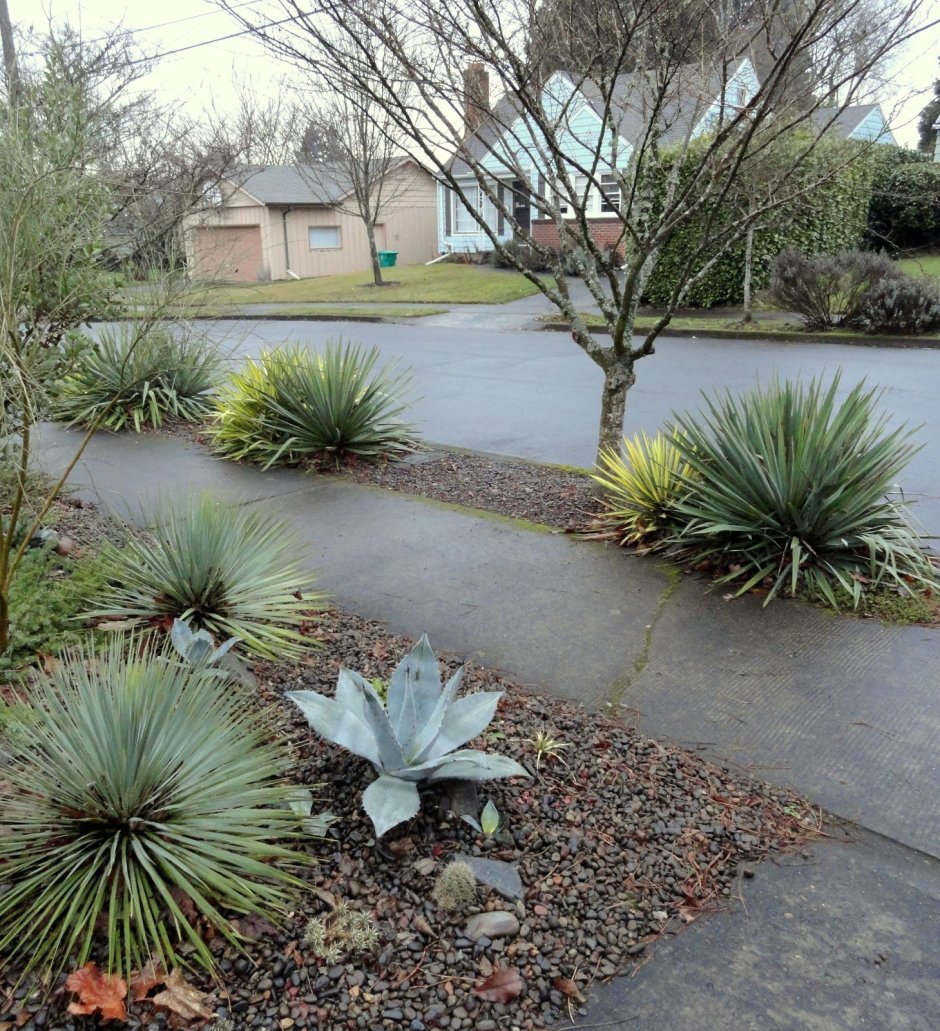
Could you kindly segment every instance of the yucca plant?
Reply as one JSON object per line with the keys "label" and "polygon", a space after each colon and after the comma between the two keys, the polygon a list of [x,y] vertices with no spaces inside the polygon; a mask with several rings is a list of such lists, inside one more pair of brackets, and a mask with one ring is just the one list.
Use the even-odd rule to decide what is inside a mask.
{"label": "yucca plant", "polygon": [[460,747],[481,734],[491,721],[503,692],[483,692],[456,699],[462,679],[463,666],[449,679],[442,692],[439,667],[425,634],[396,668],[388,684],[387,701],[381,699],[371,684],[356,672],[341,669],[334,699],[309,691],[288,692],[287,697],[299,707],[311,726],[320,736],[368,760],[379,775],[363,793],[363,804],[379,838],[397,825],[415,816],[421,807],[417,783],[450,780],[480,781],[529,774],[513,759]]}
{"label": "yucca plant", "polygon": [[298,629],[322,600],[322,595],[306,593],[311,579],[303,573],[299,560],[301,547],[285,523],[258,509],[219,502],[207,495],[156,504],[149,539],[132,538],[121,549],[106,543],[100,556],[105,585],[91,598],[89,616],[128,619],[170,630],[174,618],[186,621],[193,630],[208,630],[218,644],[235,637],[239,648],[263,658],[296,657],[311,643]]}
{"label": "yucca plant", "polygon": [[257,361],[249,360],[217,394],[215,418],[208,431],[216,450],[227,457],[259,462],[265,469],[277,464],[296,464],[308,458],[338,460],[350,456],[368,460],[396,457],[412,449],[413,429],[398,418],[408,405],[401,397],[409,378],[396,375],[390,366],[376,369],[379,352],[340,342],[330,343],[319,356],[302,345],[292,345],[263,354]]}
{"label": "yucca plant", "polygon": [[214,958],[197,928],[206,923],[235,944],[239,943],[230,916],[257,913],[278,923],[288,911],[298,880],[290,870],[303,858],[288,847],[299,826],[289,803],[292,789],[282,780],[287,760],[238,690],[216,669],[179,663],[159,651],[155,642],[117,636],[99,650],[91,643],[67,653],[50,673],[38,673],[28,698],[35,716],[18,727],[15,747],[0,786],[0,952],[9,960],[54,973],[99,956],[122,975],[156,957],[168,969],[178,964],[214,966]]}
{"label": "yucca plant", "polygon": [[906,428],[889,429],[886,416],[874,412],[882,392],[857,384],[840,403],[838,375],[827,388],[818,379],[805,386],[788,382],[707,403],[701,416],[680,418],[677,445],[695,475],[687,478],[688,493],[676,507],[685,524],[674,539],[687,548],[693,562],[710,561],[729,570],[718,582],[738,581],[740,594],[767,580],[767,603],[783,590],[792,595],[802,592],[838,608],[834,585],[841,587],[856,608],[867,586],[935,584],[933,568],[901,505],[888,496],[896,487],[898,476],[918,449]]}
{"label": "yucca plant", "polygon": [[168,421],[198,421],[209,413],[211,392],[220,380],[223,360],[217,348],[201,336],[178,334],[157,327],[138,341],[132,333],[104,330],[95,344],[83,351],[75,367],[63,380],[58,389],[53,409],[54,416],[70,425],[89,425],[97,421],[102,427],[115,431],[131,428],[138,433],[145,427],[158,428]]}
{"label": "yucca plant", "polygon": [[692,467],[683,458],[676,441],[677,432],[668,436],[661,432],[650,438],[644,431],[630,439],[624,438],[622,452],[607,448],[601,452],[597,468],[590,476],[603,489],[602,508],[597,517],[602,532],[594,536],[614,537],[620,545],[644,545],[654,548],[661,545],[677,524],[676,504],[688,490],[687,481],[695,476]]}

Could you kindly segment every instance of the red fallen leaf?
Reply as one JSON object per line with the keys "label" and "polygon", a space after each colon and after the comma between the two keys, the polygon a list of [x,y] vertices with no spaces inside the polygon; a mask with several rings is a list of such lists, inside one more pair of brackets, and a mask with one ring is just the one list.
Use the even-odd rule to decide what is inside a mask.
{"label": "red fallen leaf", "polygon": [[90,1015],[99,1014],[103,1020],[126,1020],[126,1010],[124,1001],[127,996],[127,983],[116,975],[106,974],[99,970],[95,962],[90,962],[69,975],[66,981],[66,987],[78,996],[78,1001],[70,1003],[68,1009],[73,1015]]}
{"label": "red fallen leaf", "polygon": [[144,999],[152,989],[164,983],[165,979],[165,974],[160,963],[151,959],[144,968],[131,974],[130,989],[132,999],[138,1002]]}
{"label": "red fallen leaf", "polygon": [[443,850],[442,845],[436,844],[432,846],[431,850],[433,858],[438,858],[443,854]]}
{"label": "red fallen leaf", "polygon": [[485,1001],[501,1003],[506,1003],[517,997],[524,989],[525,985],[517,969],[513,967],[507,968],[500,967],[495,969],[491,975],[478,983],[474,988],[474,994]]}
{"label": "red fallen leaf", "polygon": [[187,1021],[199,1018],[210,1021],[215,1013],[205,1004],[209,994],[200,991],[187,982],[177,967],[164,979],[165,990],[157,994],[152,1000],[153,1004],[167,1009]]}
{"label": "red fallen leaf", "polygon": [[233,920],[231,924],[232,928],[243,937],[252,940],[258,940],[276,935],[278,930],[271,922],[256,914],[249,915]]}
{"label": "red fallen leaf", "polygon": [[572,979],[563,977],[558,977],[553,980],[553,986],[566,996],[579,1002],[583,1002],[584,999],[578,986]]}

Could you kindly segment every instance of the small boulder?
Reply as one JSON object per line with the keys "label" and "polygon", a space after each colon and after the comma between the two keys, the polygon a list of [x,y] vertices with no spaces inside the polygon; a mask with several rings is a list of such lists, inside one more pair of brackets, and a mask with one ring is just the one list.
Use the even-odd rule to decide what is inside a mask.
{"label": "small boulder", "polygon": [[508,937],[514,937],[519,933],[520,927],[519,920],[513,913],[502,911],[495,911],[476,914],[468,921],[463,936],[475,941]]}

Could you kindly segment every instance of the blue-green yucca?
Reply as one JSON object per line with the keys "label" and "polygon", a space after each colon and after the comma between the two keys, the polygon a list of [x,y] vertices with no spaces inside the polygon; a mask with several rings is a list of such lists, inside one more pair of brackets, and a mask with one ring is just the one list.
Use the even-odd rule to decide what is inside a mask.
{"label": "blue-green yucca", "polygon": [[169,966],[192,961],[211,968],[214,961],[188,908],[230,940],[238,942],[229,915],[256,913],[277,921],[287,912],[297,881],[288,868],[301,858],[285,846],[299,829],[290,806],[291,789],[282,782],[287,758],[236,686],[218,670],[181,663],[161,652],[153,641],[117,637],[101,648],[91,643],[72,651],[48,674],[39,674],[29,697],[37,718],[22,722],[0,791],[0,954],[27,967],[58,971],[67,965],[80,966],[93,956],[106,957],[108,968],[126,974],[154,957]]}
{"label": "blue-green yucca", "polygon": [[152,514],[151,539],[133,538],[121,549],[106,543],[100,558],[105,586],[90,599],[90,616],[120,617],[170,627],[175,617],[188,623],[194,630],[208,630],[219,643],[234,636],[240,649],[264,658],[295,657],[313,642],[298,631],[323,596],[307,592],[310,579],[301,569],[299,544],[285,523],[256,508],[223,503],[206,494],[157,504]]}

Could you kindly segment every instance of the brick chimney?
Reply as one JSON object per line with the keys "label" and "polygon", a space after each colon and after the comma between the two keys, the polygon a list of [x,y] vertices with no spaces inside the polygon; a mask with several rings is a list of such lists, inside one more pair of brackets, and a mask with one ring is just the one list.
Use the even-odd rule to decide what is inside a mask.
{"label": "brick chimney", "polygon": [[468,65],[464,72],[464,103],[465,133],[470,136],[479,126],[489,112],[489,76],[484,64],[475,62]]}

